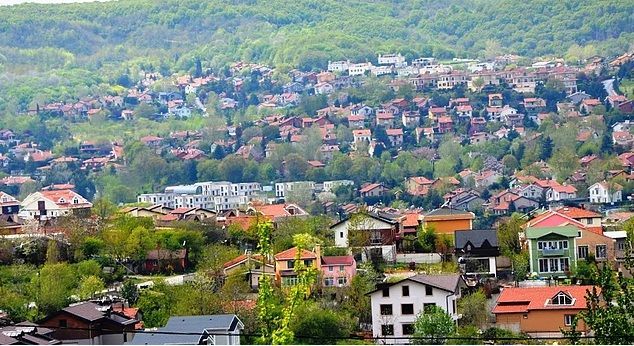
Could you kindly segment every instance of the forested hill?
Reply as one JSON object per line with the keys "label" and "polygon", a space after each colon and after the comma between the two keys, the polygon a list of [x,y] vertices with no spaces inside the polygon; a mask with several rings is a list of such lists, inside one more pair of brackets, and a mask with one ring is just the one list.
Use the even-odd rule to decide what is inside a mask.
{"label": "forested hill", "polygon": [[107,63],[136,59],[166,63],[179,68],[187,68],[195,55],[216,66],[240,59],[306,67],[321,67],[330,59],[348,58],[356,60],[373,58],[377,52],[399,52],[411,56],[431,55],[441,58],[480,56],[498,51],[530,56],[554,54],[563,55],[571,45],[592,46],[602,53],[617,53],[627,49],[630,42],[634,42],[634,1],[599,1],[435,0],[315,0],[303,1],[281,0],[201,0],[181,1],[122,0],[118,1],[57,5],[42,5],[28,4],[1,8],[0,16],[0,60],[7,64],[20,61],[48,68],[68,66],[99,67]]}

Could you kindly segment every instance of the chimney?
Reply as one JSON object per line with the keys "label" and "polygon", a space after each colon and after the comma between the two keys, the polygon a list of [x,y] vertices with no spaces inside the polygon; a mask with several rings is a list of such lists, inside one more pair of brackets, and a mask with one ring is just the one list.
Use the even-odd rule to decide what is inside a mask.
{"label": "chimney", "polygon": [[320,244],[316,244],[314,249],[316,256],[316,265],[318,269],[321,267],[321,246]]}

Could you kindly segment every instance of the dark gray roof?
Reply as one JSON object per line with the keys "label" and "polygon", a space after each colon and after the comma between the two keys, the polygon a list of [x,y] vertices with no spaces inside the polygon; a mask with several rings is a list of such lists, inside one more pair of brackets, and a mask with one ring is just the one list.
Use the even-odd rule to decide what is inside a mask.
{"label": "dark gray roof", "polygon": [[458,285],[462,279],[461,275],[457,274],[435,275],[421,274],[406,278],[397,282],[389,283],[378,284],[375,290],[366,293],[366,295],[370,295],[373,293],[383,289],[400,283],[404,281],[411,281],[435,287],[448,292],[456,292]]}
{"label": "dark gray roof", "polygon": [[62,310],[72,314],[89,321],[95,321],[100,319],[104,317],[104,312],[99,310],[99,309],[103,308],[99,305],[91,302],[85,302],[74,305],[72,305]]}
{"label": "dark gray roof", "polygon": [[469,241],[474,247],[481,247],[486,239],[492,247],[498,247],[497,234],[496,230],[464,230],[460,231],[455,231],[455,248],[464,248]]}
{"label": "dark gray roof", "polygon": [[461,277],[459,274],[439,275],[432,275],[420,274],[409,278],[409,280],[432,286],[450,292],[455,292]]}
{"label": "dark gray roof", "polygon": [[223,333],[233,331],[237,328],[243,328],[243,325],[236,315],[230,314],[220,314],[218,315],[184,316],[176,316],[169,319],[166,326],[162,328],[158,328],[157,332],[169,332],[192,333],[191,335],[176,335],[153,333],[138,333],[131,342],[125,343],[131,345],[147,345],[170,344],[198,344],[200,339],[206,331],[210,334],[216,333]]}

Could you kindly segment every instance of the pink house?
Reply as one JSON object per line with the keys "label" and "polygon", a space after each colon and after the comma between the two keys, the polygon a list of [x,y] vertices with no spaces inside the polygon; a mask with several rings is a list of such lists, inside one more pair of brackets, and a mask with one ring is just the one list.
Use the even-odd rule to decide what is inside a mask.
{"label": "pink house", "polygon": [[321,259],[321,265],[322,283],[324,287],[340,287],[349,286],[353,277],[356,273],[356,262],[353,256],[323,256]]}

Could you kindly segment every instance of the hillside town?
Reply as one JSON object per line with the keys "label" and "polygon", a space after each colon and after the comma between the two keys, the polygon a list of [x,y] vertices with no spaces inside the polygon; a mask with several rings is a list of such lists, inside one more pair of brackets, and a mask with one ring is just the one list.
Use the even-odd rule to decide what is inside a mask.
{"label": "hillside town", "polygon": [[[224,71],[204,70],[199,60],[191,75],[167,75],[144,71],[122,92],[37,104],[19,116],[101,126],[152,123],[159,125],[130,133],[114,132],[109,141],[67,137],[63,146],[52,129],[0,129],[0,297],[0,344],[254,344],[268,320],[282,323],[285,312],[267,310],[266,304],[297,307],[292,328],[296,343],[314,343],[310,336],[319,327],[336,340],[386,344],[429,343],[474,343],[483,339],[500,344],[513,340],[553,343],[600,335],[595,315],[608,273],[622,280],[631,280],[631,238],[634,227],[634,96],[619,87],[632,81],[633,52],[613,57],[594,56],[572,65],[562,59],[532,59],[508,54],[482,60],[420,57],[409,60],[400,54],[377,54],[375,61],[328,61],[325,71],[283,70],[261,64],[236,62]],[[209,126],[183,130],[170,127],[195,121]],[[423,332],[426,317],[436,326],[436,332]]]}

